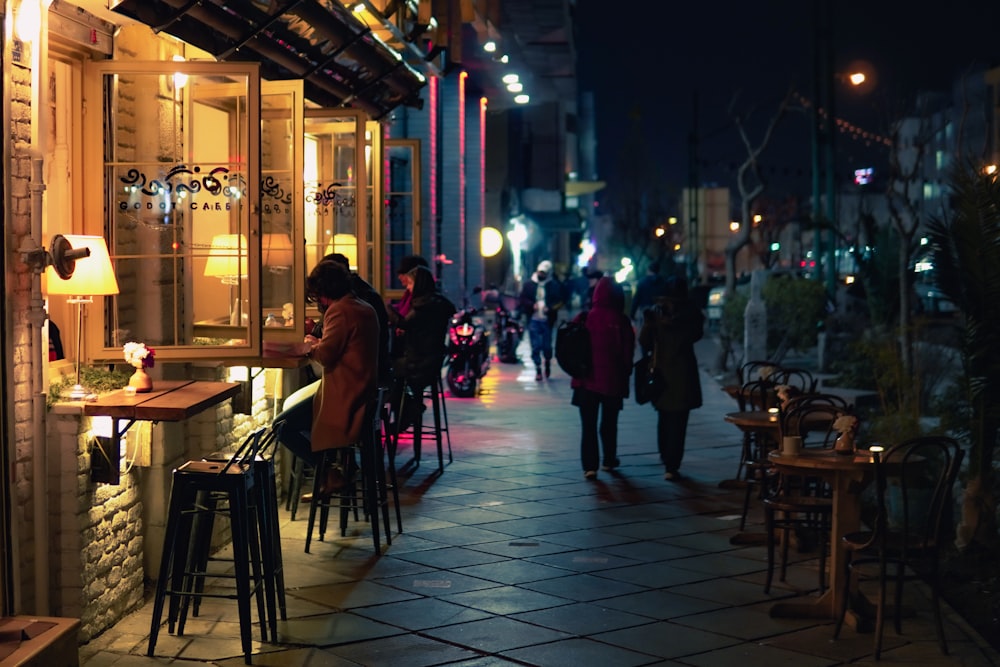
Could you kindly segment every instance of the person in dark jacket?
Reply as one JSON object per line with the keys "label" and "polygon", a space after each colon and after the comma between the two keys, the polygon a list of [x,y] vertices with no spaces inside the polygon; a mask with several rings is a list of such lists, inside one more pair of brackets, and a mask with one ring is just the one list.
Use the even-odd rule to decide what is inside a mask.
{"label": "person in dark jacket", "polygon": [[655,303],[657,297],[663,293],[666,287],[666,281],[660,274],[660,262],[652,262],[649,266],[645,275],[637,283],[630,310],[630,316],[640,329],[643,323],[641,319],[637,321],[637,315],[641,318],[647,308],[651,308]]}
{"label": "person in dark jacket", "polygon": [[572,404],[579,408],[581,423],[581,461],[586,479],[597,478],[598,463],[606,472],[614,469],[620,464],[617,454],[618,417],[623,405],[623,399],[629,395],[629,379],[632,367],[635,343],[635,335],[630,320],[624,313],[624,295],[610,277],[601,277],[595,285],[591,309],[577,315],[573,321],[584,322],[590,335],[592,354],[592,370],[586,378],[574,378],[571,383],[573,391]]}
{"label": "person in dark jacket", "polygon": [[688,297],[686,282],[676,279],[669,282],[663,295],[657,299],[656,305],[645,312],[643,326],[639,334],[639,341],[644,350],[652,350],[654,369],[664,381],[665,389],[651,403],[658,413],[657,440],[660,456],[665,468],[665,480],[676,480],[680,478],[679,470],[683,457],[688,419],[691,410],[701,407],[702,399],[699,371],[693,345],[702,338],[704,319],[702,312]]}
{"label": "person in dark jacket", "polygon": [[[407,274],[412,284],[412,297],[406,317],[401,317],[397,311],[389,309],[390,324],[403,332],[400,356],[393,360],[393,381],[391,404],[395,414],[405,389],[410,391],[416,399],[407,401],[407,405],[415,405],[417,410],[421,410],[420,391],[439,378],[444,359],[448,326],[451,318],[456,312],[455,305],[437,290],[433,275],[427,267],[418,265]],[[419,411],[403,416],[404,422],[414,419]]]}
{"label": "person in dark jacket", "polygon": [[551,274],[553,267],[551,260],[543,260],[539,265],[529,281],[525,281],[519,296],[519,310],[527,319],[532,358],[536,371],[535,380],[539,381],[550,376],[553,352],[552,343],[552,334],[559,310],[563,304],[563,292],[560,284]]}

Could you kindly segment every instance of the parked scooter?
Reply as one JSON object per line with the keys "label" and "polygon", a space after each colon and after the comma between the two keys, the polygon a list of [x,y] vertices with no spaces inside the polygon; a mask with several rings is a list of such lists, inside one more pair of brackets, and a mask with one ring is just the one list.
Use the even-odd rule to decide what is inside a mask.
{"label": "parked scooter", "polygon": [[495,313],[494,327],[497,343],[497,354],[500,362],[509,364],[518,363],[517,348],[523,336],[523,328],[516,315],[507,309],[502,302],[497,307]]}
{"label": "parked scooter", "polygon": [[478,383],[488,370],[490,363],[490,352],[489,331],[483,326],[482,319],[477,315],[478,309],[469,307],[458,311],[451,319],[448,332],[448,368],[446,376],[449,387],[454,396],[467,398],[476,396]]}

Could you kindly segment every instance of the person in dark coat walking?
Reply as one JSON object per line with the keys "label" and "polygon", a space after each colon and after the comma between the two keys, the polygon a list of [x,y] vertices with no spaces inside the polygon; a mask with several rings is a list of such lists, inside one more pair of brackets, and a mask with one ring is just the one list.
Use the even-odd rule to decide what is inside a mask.
{"label": "person in dark coat walking", "polygon": [[701,407],[702,399],[699,371],[693,345],[702,338],[704,317],[700,309],[689,299],[686,285],[683,280],[675,279],[670,281],[655,306],[644,313],[644,323],[639,335],[639,341],[644,350],[652,350],[654,369],[664,381],[664,391],[651,402],[658,414],[657,440],[660,456],[665,468],[665,480],[675,480],[680,478],[679,470],[683,457],[688,419],[691,410]]}
{"label": "person in dark coat walking", "polygon": [[586,479],[597,478],[598,463],[603,460],[602,469],[609,472],[619,465],[617,454],[618,418],[623,406],[623,398],[628,396],[635,342],[635,335],[630,320],[624,313],[624,294],[609,277],[602,277],[595,286],[591,310],[577,314],[573,321],[583,321],[590,335],[592,359],[592,370],[586,378],[574,378],[571,383],[573,391],[572,404],[579,408],[581,423],[581,461]]}

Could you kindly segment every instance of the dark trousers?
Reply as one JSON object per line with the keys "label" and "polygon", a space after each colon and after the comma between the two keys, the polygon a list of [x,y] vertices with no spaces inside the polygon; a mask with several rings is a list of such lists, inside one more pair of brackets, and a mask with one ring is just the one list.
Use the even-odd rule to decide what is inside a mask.
{"label": "dark trousers", "polygon": [[679,411],[658,411],[657,434],[658,449],[663,463],[667,471],[675,472],[679,470],[683,456],[686,434],[686,430],[690,411],[686,410]]}
{"label": "dark trousers", "polygon": [[540,320],[530,319],[528,325],[528,329],[531,348],[531,353],[532,359],[537,369],[541,369],[542,361],[543,356],[546,361],[550,361],[553,355],[552,344],[552,328],[546,320]]}
{"label": "dark trousers", "polygon": [[581,463],[584,471],[596,471],[602,460],[605,464],[613,466],[617,455],[617,431],[618,419],[623,399],[610,397],[580,389],[575,394],[581,420]]}

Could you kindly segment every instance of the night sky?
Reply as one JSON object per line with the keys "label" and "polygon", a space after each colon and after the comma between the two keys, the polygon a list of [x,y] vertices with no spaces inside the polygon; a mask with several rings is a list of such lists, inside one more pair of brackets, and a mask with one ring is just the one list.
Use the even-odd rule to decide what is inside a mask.
{"label": "night sky", "polygon": [[[663,2],[656,0],[615,5],[596,0],[577,0],[580,90],[595,92],[599,177],[610,184],[600,196],[602,204],[612,203],[619,187],[616,171],[632,122],[639,122],[651,167],[673,192],[686,185],[689,177],[688,137],[693,127],[693,99],[698,96],[699,182],[726,185],[734,184],[735,168],[746,154],[726,110],[738,90],[741,110],[755,109],[750,124],[756,138],[790,86],[808,98],[812,92],[813,0]],[[1000,2],[959,0],[938,4],[875,0],[843,0],[834,4],[835,72],[853,71],[855,62],[867,63],[877,78],[867,95],[837,87],[836,116],[868,131],[884,134],[893,109],[918,90],[949,90],[954,79],[976,62],[994,66],[1000,64]],[[805,113],[790,113],[782,123],[763,160],[770,183],[768,194],[809,188],[809,124]],[[861,142],[838,139],[838,153],[861,163],[878,158]]]}

